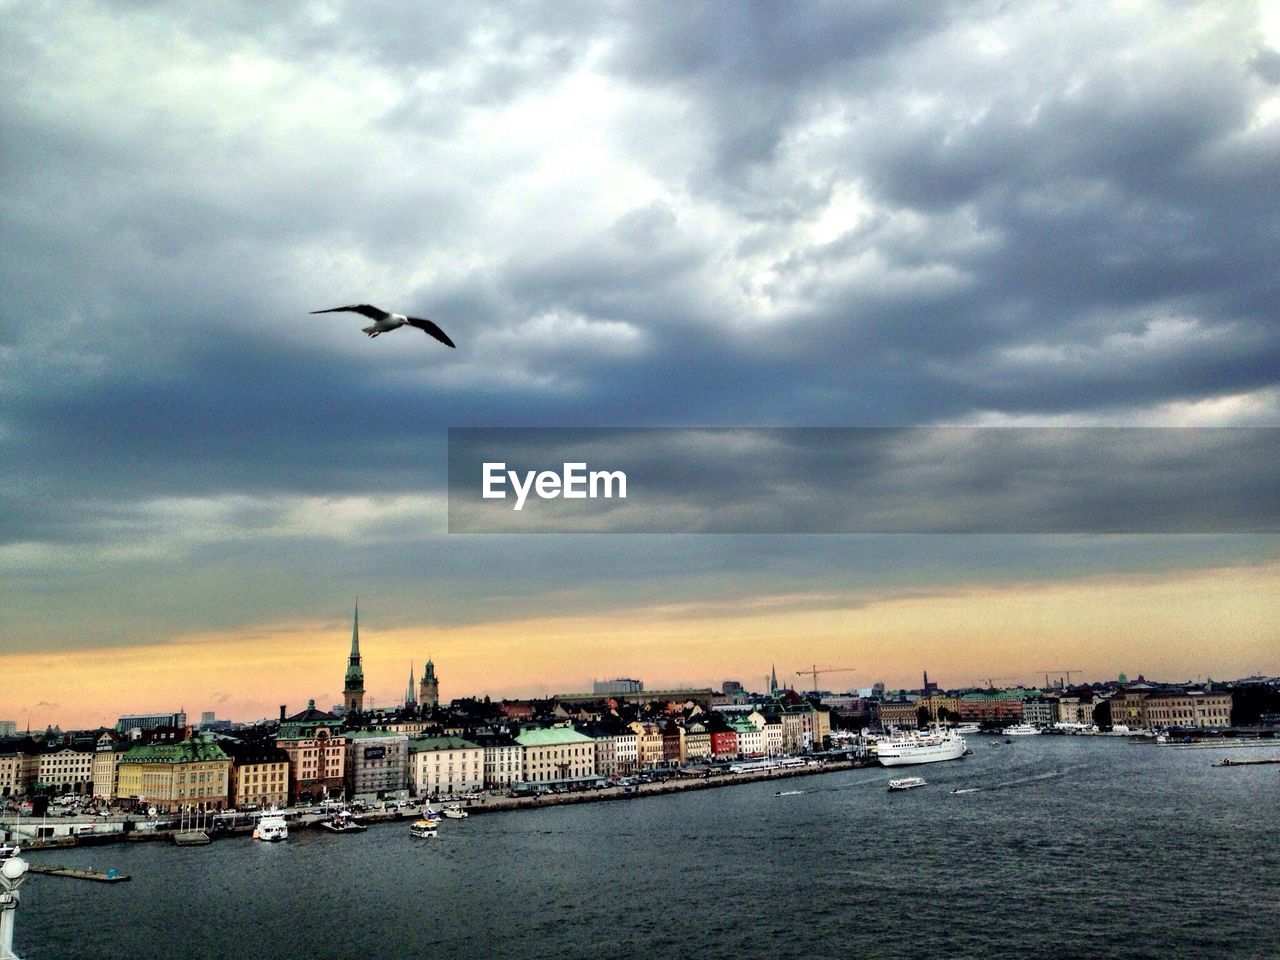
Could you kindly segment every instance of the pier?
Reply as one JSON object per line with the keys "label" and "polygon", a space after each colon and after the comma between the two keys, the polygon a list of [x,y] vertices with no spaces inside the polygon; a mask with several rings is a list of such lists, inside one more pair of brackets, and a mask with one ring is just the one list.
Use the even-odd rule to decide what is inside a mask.
{"label": "pier", "polygon": [[26,868],[32,873],[109,883],[126,882],[132,878],[128,875],[119,874],[114,869],[104,872],[48,865],[29,864]]}

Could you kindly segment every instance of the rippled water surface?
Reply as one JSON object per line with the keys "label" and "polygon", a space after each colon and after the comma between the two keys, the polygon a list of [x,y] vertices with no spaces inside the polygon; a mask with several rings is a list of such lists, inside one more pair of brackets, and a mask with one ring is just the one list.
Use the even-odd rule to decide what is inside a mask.
{"label": "rippled water surface", "polygon": [[887,770],[865,769],[656,798],[489,815],[443,824],[438,841],[412,841],[403,822],[348,836],[296,831],[287,844],[266,845],[235,838],[196,849],[140,844],[33,853],[32,862],[121,870],[134,880],[114,886],[34,875],[24,886],[15,947],[24,960],[189,958],[376,958],[773,957],[1280,957],[1280,765],[1217,769],[1209,765],[1223,755],[1262,757],[1272,751],[1185,750],[1134,745],[1114,738],[1029,737],[992,747],[989,737],[969,737],[973,755],[961,761],[911,768],[929,781],[925,788],[890,795]]}

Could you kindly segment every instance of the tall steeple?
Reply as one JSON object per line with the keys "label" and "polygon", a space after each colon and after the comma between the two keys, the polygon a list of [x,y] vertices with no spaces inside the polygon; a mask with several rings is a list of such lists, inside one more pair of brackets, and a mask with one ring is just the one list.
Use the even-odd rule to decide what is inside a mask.
{"label": "tall steeple", "polygon": [[353,631],[351,649],[344,681],[344,708],[347,713],[363,710],[364,684],[361,657],[359,649],[358,620],[358,598],[357,598],[353,623]]}
{"label": "tall steeple", "polygon": [[433,661],[428,658],[419,687],[419,704],[424,707],[437,707],[439,702],[439,683],[436,675]]}
{"label": "tall steeple", "polygon": [[776,664],[771,666],[770,691],[771,695],[776,695],[778,691],[778,685],[776,673]]}
{"label": "tall steeple", "polygon": [[408,682],[405,704],[407,708],[416,706],[418,701],[415,692],[415,680],[413,664],[411,660],[409,671]]}

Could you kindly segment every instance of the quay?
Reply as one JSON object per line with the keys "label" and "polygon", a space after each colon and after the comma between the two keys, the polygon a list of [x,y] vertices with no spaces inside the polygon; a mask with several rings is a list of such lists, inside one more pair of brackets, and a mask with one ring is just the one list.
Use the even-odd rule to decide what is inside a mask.
{"label": "quay", "polygon": [[1216,762],[1211,766],[1220,767],[1228,767],[1252,765],[1280,764],[1280,757],[1271,757],[1273,758],[1249,759],[1237,759],[1225,758]]}
{"label": "quay", "polygon": [[[643,797],[669,795],[691,790],[709,789],[822,774],[878,765],[875,760],[863,757],[850,759],[823,758],[801,766],[737,772],[723,772],[694,776],[675,776],[664,780],[561,793],[524,796],[487,795],[461,804],[471,815],[599,802],[614,802]],[[115,819],[106,824],[99,818],[92,829],[51,838],[24,837],[20,840],[25,851],[125,842],[131,843],[160,841],[181,844],[252,835],[256,815],[210,813],[202,826],[204,839],[194,840],[191,824]],[[331,812],[322,809],[303,807],[280,811],[292,829],[318,828],[331,817]],[[417,818],[426,801],[398,810],[372,809],[358,815],[362,823],[371,824]],[[108,879],[104,876],[93,876],[86,879]],[[53,872],[48,867],[38,872]]]}

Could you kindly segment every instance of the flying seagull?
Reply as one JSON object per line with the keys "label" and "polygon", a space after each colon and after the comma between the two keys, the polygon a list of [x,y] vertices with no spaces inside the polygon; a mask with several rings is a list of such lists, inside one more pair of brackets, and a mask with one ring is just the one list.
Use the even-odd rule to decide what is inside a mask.
{"label": "flying seagull", "polygon": [[361,328],[371,339],[382,333],[396,329],[407,324],[422,330],[434,338],[451,348],[456,346],[439,326],[428,319],[406,316],[402,314],[391,313],[369,304],[358,304],[310,312],[316,314],[339,312],[351,312],[363,315],[373,321],[371,325]]}

